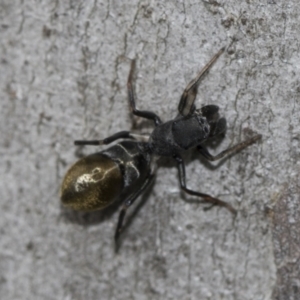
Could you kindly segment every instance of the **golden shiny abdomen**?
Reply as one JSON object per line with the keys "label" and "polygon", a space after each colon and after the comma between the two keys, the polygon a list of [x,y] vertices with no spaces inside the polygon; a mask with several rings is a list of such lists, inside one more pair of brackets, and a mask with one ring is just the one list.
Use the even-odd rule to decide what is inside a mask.
{"label": "golden shiny abdomen", "polygon": [[102,209],[111,204],[118,199],[123,188],[123,183],[122,174],[117,163],[110,158],[100,153],[96,153],[83,158],[74,164],[68,171],[63,181],[61,188],[61,200],[64,205],[75,210],[80,210],[89,211]]}

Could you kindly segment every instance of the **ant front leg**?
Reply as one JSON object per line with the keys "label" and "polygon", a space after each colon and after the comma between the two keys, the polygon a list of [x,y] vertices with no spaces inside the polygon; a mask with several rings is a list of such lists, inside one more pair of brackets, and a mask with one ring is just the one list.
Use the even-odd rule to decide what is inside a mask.
{"label": "ant front leg", "polygon": [[210,161],[214,161],[230,155],[242,150],[243,149],[247,147],[256,142],[262,138],[262,135],[259,134],[245,141],[240,143],[221,152],[215,156],[211,155],[208,150],[204,147],[200,145],[197,146],[197,149],[201,155],[203,155],[206,159]]}
{"label": "ant front leg", "polygon": [[106,145],[111,143],[119,139],[134,139],[140,141],[145,142],[149,139],[149,135],[141,135],[132,133],[128,131],[120,131],[102,140],[78,140],[74,141],[74,144],[77,145],[96,145],[94,146],[102,145]]}
{"label": "ant front leg", "polygon": [[228,209],[231,213],[236,214],[236,210],[229,204],[219,199],[213,197],[207,194],[202,193],[191,190],[187,188],[186,183],[185,167],[184,162],[181,156],[177,154],[178,155],[174,155],[174,159],[176,160],[179,174],[180,183],[182,190],[183,190],[188,194],[194,196],[200,197],[204,200],[200,201],[203,202],[209,203],[213,205],[217,205],[222,206]]}
{"label": "ant front leg", "polygon": [[156,126],[160,125],[162,122],[160,118],[154,113],[150,111],[141,111],[136,108],[135,102],[133,89],[132,84],[133,78],[133,74],[135,67],[135,60],[132,60],[131,64],[131,68],[129,74],[127,84],[128,96],[131,110],[134,115],[148,119],[153,120],[155,125]]}
{"label": "ant front leg", "polygon": [[180,115],[184,116],[189,115],[194,112],[195,108],[194,102],[197,94],[197,91],[200,81],[212,66],[214,63],[224,51],[225,47],[221,49],[220,49],[216,55],[211,59],[192,81],[188,84],[183,93],[180,100],[178,107],[178,111]]}

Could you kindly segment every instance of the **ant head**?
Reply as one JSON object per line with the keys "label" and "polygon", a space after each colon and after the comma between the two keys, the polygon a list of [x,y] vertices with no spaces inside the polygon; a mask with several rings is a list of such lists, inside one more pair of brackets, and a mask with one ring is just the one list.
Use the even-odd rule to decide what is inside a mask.
{"label": "ant head", "polygon": [[225,132],[226,130],[226,119],[222,117],[223,118],[220,118],[219,111],[219,107],[215,105],[206,105],[196,111],[206,118],[210,126],[210,132],[209,137],[211,137],[219,135]]}

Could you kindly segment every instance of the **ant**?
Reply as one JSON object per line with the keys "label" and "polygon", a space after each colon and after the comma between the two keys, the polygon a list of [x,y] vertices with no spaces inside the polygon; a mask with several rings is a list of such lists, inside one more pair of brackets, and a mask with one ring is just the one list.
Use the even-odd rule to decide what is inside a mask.
{"label": "ant", "polygon": [[231,213],[236,214],[236,210],[229,204],[221,200],[206,194],[189,189],[186,183],[185,165],[181,153],[187,149],[194,148],[207,160],[214,161],[239,151],[260,140],[262,136],[259,134],[221,152],[215,156],[211,155],[203,144],[209,139],[226,132],[226,118],[218,116],[219,107],[215,105],[207,105],[197,110],[194,103],[197,93],[198,85],[203,77],[226,48],[221,48],[191,82],[186,87],[181,97],[178,107],[178,114],[175,118],[163,123],[159,116],[153,112],[138,110],[136,106],[132,84],[136,60],[132,60],[127,83],[128,97],[132,114],[153,121],[155,127],[150,135],[140,135],[134,134],[129,131],[120,131],[102,140],[78,140],[73,143],[77,145],[107,145],[119,139],[125,139],[119,143],[100,152],[86,156],[75,163],[68,171],[63,181],[61,189],[61,200],[64,205],[76,210],[92,211],[102,209],[117,201],[123,202],[119,216],[115,236],[116,243],[122,230],[124,218],[127,210],[134,202],[149,186],[154,178],[154,170],[153,166],[155,159],[160,156],[172,157],[177,165],[181,189],[188,194],[201,198],[200,202],[226,207]]}

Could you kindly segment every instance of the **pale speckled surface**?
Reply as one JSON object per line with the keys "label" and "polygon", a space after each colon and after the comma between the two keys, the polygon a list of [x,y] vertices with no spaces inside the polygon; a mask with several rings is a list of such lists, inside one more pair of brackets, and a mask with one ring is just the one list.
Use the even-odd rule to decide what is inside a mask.
{"label": "pale speckled surface", "polygon": [[[21,1],[1,0],[0,5],[0,156],[1,175],[0,188],[0,299],[196,299],[257,300],[271,299],[276,278],[276,270],[273,251],[277,241],[272,239],[271,220],[265,212],[299,170],[299,33],[299,1],[219,1],[127,1],[74,1]],[[130,64],[126,57],[137,58],[137,82],[138,108],[155,110],[165,120],[175,115],[181,92],[192,77],[222,46],[229,44],[232,37],[240,39],[219,60],[201,85],[197,102],[198,106],[209,103],[218,104],[229,122],[228,134],[216,151],[246,138],[244,133],[250,130],[263,134],[263,142],[253,146],[213,168],[193,154],[187,155],[188,186],[214,195],[233,204],[240,211],[234,223],[227,210],[216,208],[204,213],[203,206],[181,202],[176,170],[169,162],[159,169],[156,184],[148,195],[147,200],[126,231],[120,253],[114,255],[112,238],[117,218],[117,209],[95,214],[76,214],[62,211],[59,202],[59,186],[67,167],[77,159],[76,154],[97,151],[91,146],[78,151],[72,144],[74,139],[102,138],[124,128],[148,130],[148,124],[130,118],[126,94],[126,80]]]}

